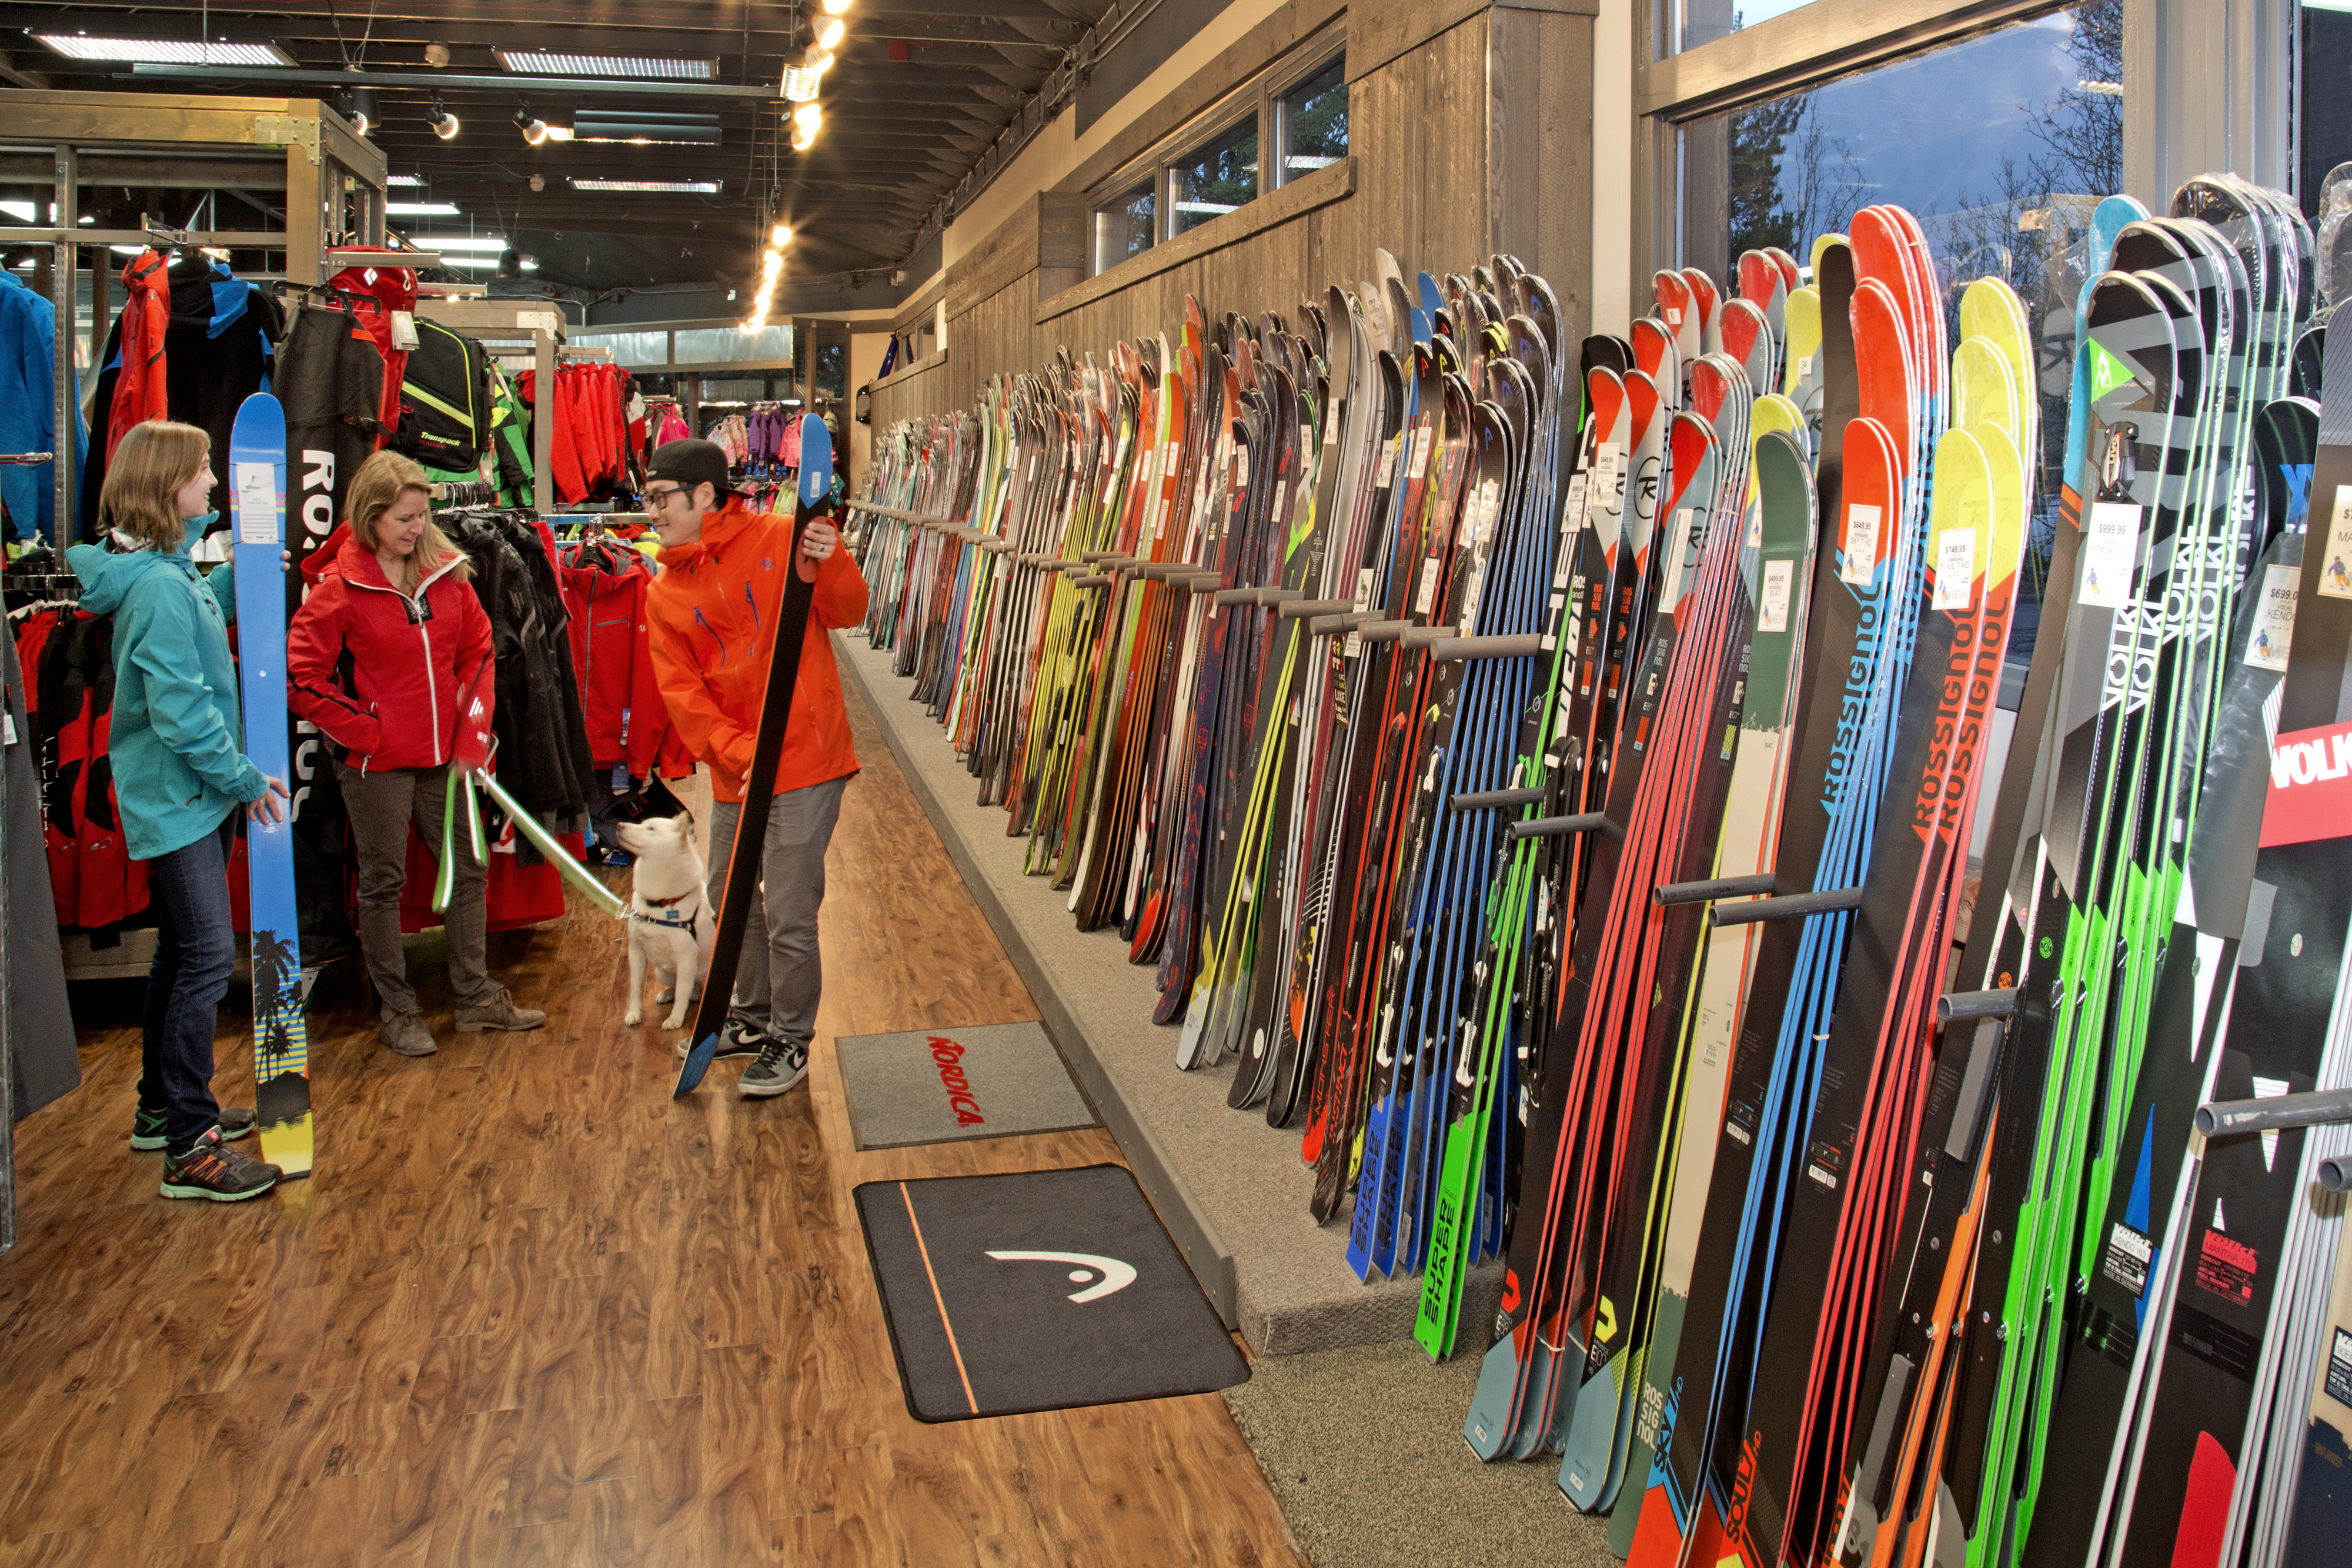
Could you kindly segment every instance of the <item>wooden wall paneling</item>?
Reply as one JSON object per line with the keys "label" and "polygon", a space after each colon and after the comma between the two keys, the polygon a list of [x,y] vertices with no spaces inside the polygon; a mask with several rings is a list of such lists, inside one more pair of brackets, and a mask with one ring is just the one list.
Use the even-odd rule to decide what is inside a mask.
{"label": "wooden wall paneling", "polygon": [[1590,331],[1589,280],[1591,275],[1592,75],[1593,22],[1590,16],[1499,8],[1491,14],[1487,170],[1488,250],[1513,254],[1550,283],[1561,304],[1569,341],[1578,341]]}

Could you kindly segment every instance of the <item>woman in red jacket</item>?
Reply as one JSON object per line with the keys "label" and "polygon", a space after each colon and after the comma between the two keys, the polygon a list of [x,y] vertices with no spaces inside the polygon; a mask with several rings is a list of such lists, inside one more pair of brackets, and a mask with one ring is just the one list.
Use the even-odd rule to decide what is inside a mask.
{"label": "woman in red jacket", "polygon": [[[360,936],[381,1007],[380,1037],[397,1054],[423,1057],[436,1050],[405,973],[400,912],[410,822],[437,852],[461,695],[470,688],[487,711],[494,699],[491,624],[469,584],[471,563],[431,521],[428,478],[415,462],[383,450],[363,463],[347,492],[345,524],[304,564],[313,586],[289,627],[289,706],[327,735],[338,748],[337,775],[359,855]],[[457,834],[453,893],[444,920],[457,1031],[537,1029],[545,1013],[520,1008],[486,970],[486,873],[463,834]]]}

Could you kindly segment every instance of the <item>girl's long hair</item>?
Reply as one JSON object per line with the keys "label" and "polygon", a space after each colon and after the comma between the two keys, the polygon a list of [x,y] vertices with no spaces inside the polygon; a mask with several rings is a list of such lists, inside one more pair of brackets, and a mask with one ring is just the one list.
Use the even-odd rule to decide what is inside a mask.
{"label": "girl's long hair", "polygon": [[[355,538],[372,553],[377,549],[376,525],[404,492],[414,489],[430,495],[431,480],[418,463],[386,448],[368,456],[353,477],[346,496],[346,516]],[[404,563],[403,580],[395,585],[404,593],[414,595],[421,583],[454,557],[457,563],[450,575],[463,582],[474,575],[470,559],[428,518],[415,546]]]}
{"label": "girl's long hair", "polygon": [[170,554],[185,549],[185,531],[174,498],[177,491],[210,463],[210,439],[205,429],[184,423],[152,419],[137,424],[125,434],[108,464],[100,495],[98,521],[102,537],[110,528],[132,539],[142,548]]}

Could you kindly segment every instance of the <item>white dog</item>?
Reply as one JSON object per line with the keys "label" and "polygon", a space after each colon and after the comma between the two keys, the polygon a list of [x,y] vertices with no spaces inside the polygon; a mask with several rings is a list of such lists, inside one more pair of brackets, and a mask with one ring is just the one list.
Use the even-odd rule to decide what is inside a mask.
{"label": "white dog", "polygon": [[709,964],[716,937],[717,912],[709,906],[705,885],[706,869],[696,842],[692,817],[683,814],[618,826],[618,841],[635,858],[629,930],[629,1001],[624,1022],[632,1027],[641,1023],[643,986],[649,960],[665,986],[657,999],[674,1002],[663,1027],[673,1030],[686,1026],[690,1003]]}

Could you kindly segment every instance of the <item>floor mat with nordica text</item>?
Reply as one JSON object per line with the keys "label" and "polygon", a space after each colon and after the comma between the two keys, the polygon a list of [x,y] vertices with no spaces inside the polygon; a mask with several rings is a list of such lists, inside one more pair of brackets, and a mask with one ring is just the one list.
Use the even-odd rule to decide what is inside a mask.
{"label": "floor mat with nordica text", "polygon": [[1129,1171],[1106,1166],[994,1176],[866,1183],[854,1189],[911,1416],[928,1423],[1216,1391],[1247,1380],[1248,1367]]}
{"label": "floor mat with nordica text", "polygon": [[857,1148],[865,1149],[1068,1130],[1097,1125],[1098,1121],[1073,1080],[1059,1052],[1040,1023],[1021,1022],[841,1038],[835,1042]]}

